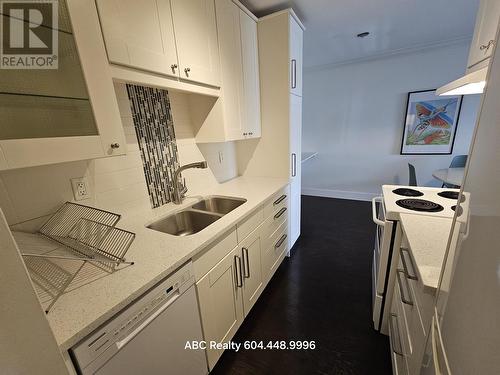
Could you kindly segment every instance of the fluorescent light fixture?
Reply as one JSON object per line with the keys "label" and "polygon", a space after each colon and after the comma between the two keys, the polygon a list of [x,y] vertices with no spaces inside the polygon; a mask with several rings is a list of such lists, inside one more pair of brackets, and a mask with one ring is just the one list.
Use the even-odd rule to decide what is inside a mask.
{"label": "fluorescent light fixture", "polygon": [[486,85],[486,81],[479,81],[481,82],[476,82],[467,84],[445,92],[437,95],[441,96],[462,95],[474,94],[478,94],[483,93],[485,85]]}
{"label": "fluorescent light fixture", "polygon": [[454,95],[459,95],[478,94],[483,92],[486,84],[486,80],[487,68],[483,68],[466,75],[441,87],[436,90],[437,95],[441,96]]}

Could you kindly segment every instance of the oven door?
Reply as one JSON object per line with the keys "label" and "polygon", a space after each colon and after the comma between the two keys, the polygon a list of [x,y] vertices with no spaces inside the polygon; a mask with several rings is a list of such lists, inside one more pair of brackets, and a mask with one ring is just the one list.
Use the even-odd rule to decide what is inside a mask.
{"label": "oven door", "polygon": [[[377,197],[372,199],[372,218],[377,226],[374,250],[374,262],[376,262],[376,270],[375,281],[377,294],[383,295],[385,291],[385,282],[390,252],[391,244],[391,239],[394,226],[394,221],[385,221],[385,208],[382,197]],[[377,211],[377,203],[379,208]]]}

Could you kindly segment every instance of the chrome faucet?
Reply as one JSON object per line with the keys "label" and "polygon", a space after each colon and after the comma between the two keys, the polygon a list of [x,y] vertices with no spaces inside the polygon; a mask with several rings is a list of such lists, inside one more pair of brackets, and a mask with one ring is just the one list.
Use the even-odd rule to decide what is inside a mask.
{"label": "chrome faucet", "polygon": [[199,162],[196,162],[184,165],[177,169],[174,174],[174,179],[173,204],[182,204],[183,194],[186,194],[187,188],[184,183],[183,190],[179,190],[179,176],[181,172],[187,169],[194,168],[198,168],[203,169],[207,168],[207,161],[203,161]]}

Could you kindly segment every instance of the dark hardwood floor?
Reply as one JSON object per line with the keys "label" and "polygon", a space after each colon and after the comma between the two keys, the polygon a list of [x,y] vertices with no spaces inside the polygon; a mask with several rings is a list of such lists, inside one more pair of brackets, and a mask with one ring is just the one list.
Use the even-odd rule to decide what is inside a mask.
{"label": "dark hardwood floor", "polygon": [[237,352],[226,350],[212,373],[219,374],[391,374],[389,339],[373,330],[371,316],[371,266],[375,227],[371,220],[371,208],[369,203],[354,201],[302,196],[302,232],[290,258],[286,258],[235,336],[234,341],[241,343],[247,340],[315,340],[316,350],[241,350]]}

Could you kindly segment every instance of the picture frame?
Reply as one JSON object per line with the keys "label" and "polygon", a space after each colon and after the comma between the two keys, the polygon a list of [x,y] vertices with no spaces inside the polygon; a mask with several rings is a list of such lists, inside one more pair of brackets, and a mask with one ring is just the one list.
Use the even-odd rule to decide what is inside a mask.
{"label": "picture frame", "polygon": [[463,97],[461,95],[449,96],[436,96],[436,89],[410,92],[408,94],[405,118],[400,153],[402,155],[447,155],[452,154],[458,125]]}

